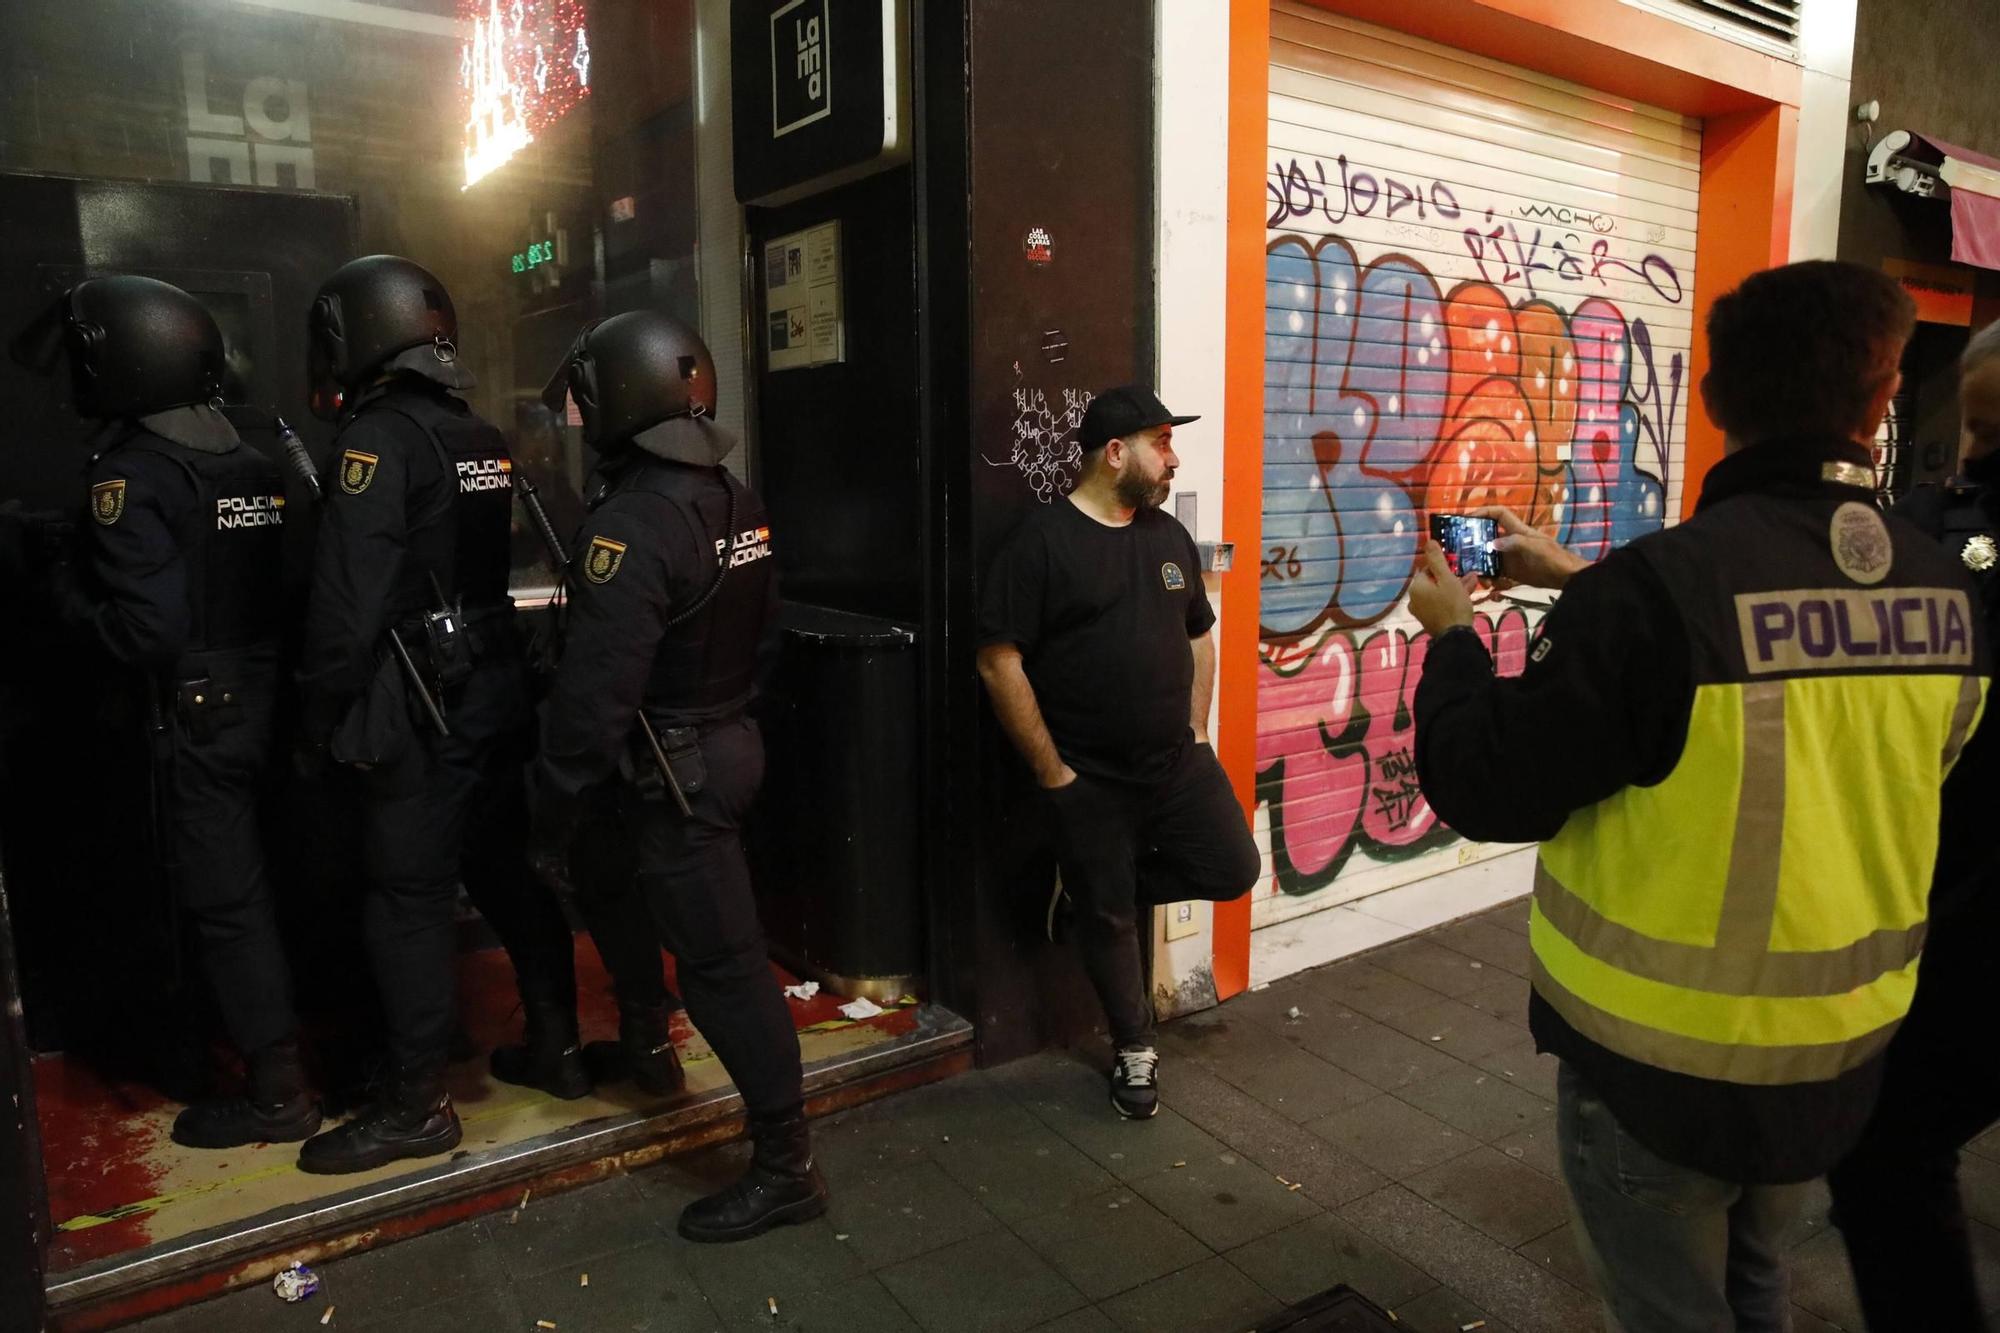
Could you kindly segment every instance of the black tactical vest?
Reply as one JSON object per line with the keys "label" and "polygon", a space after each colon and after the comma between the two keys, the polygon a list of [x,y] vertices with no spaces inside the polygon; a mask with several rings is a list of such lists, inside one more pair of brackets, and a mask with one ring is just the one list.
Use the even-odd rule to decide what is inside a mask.
{"label": "black tactical vest", "polygon": [[[727,562],[719,589],[701,610],[667,627],[656,651],[644,701],[646,711],[668,725],[686,725],[729,716],[747,704],[754,690],[759,643],[765,631],[773,571],[768,513],[761,498],[722,469],[671,463],[640,454],[591,501],[592,510],[619,495],[630,510],[644,514],[667,556],[681,596],[665,610],[669,621],[681,616],[707,590],[717,571],[711,559]],[[690,557],[681,534],[689,530],[707,534],[714,547],[698,567],[678,568]]]}
{"label": "black tactical vest", "polygon": [[281,635],[283,618],[283,526],[285,514],[283,475],[279,465],[246,444],[222,454],[203,453],[145,431],[120,446],[125,451],[145,451],[170,461],[187,475],[196,490],[196,502],[182,515],[174,540],[187,565],[190,612],[189,654],[275,646]]}
{"label": "black tactical vest", "polygon": [[448,597],[461,597],[468,613],[506,603],[510,576],[513,491],[512,460],[502,433],[458,400],[435,390],[413,390],[392,386],[380,398],[364,401],[357,413],[391,413],[409,423],[423,443],[412,449],[408,552],[393,605],[397,616],[410,616],[437,603],[429,579],[433,573]]}

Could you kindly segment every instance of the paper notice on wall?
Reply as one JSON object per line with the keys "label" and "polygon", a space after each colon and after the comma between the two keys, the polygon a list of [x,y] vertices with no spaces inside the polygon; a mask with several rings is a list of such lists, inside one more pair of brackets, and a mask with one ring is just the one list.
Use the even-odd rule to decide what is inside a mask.
{"label": "paper notice on wall", "polygon": [[810,367],[844,361],[844,317],[840,255],[840,223],[831,222],[772,240],[765,245],[766,310],[765,331],[769,368],[774,371]]}

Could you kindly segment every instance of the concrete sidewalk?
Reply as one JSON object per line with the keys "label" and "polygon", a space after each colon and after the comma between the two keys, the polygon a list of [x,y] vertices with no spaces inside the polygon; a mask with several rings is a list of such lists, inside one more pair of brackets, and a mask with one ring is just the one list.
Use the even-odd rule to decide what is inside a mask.
{"label": "concrete sidewalk", "polygon": [[[1056,1052],[888,1099],[818,1122],[819,1155],[836,1197],[829,1219],[728,1248],[689,1245],[672,1233],[678,1209],[740,1166],[740,1144],[567,1194],[323,1267],[324,1293],[292,1308],[261,1287],[139,1325],[157,1331],[313,1330],[331,1303],[334,1329],[365,1330],[603,1330],[823,1329],[828,1330],[1238,1330],[1338,1281],[1358,1287],[1418,1333],[1449,1333],[1484,1319],[1486,1333],[1572,1333],[1601,1326],[1569,1233],[1553,1150],[1553,1061],[1534,1055],[1526,1029],[1526,905],[1515,905],[1277,983],[1163,1030],[1163,1112],[1150,1124],[1119,1122],[1096,1064]],[[1860,1329],[1838,1236],[1825,1225],[1824,1195],[1798,1229],[1792,1253],[1799,1333]],[[1968,1152],[1964,1177],[1990,1303],[2000,1296],[2000,1134]]]}

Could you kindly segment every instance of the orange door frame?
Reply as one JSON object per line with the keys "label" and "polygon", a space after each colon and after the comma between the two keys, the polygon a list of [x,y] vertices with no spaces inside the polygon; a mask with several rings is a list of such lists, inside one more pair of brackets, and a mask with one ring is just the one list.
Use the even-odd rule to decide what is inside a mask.
{"label": "orange door frame", "polygon": [[[1321,8],[1704,119],[1702,185],[1697,234],[1684,513],[1690,512],[1706,470],[1722,456],[1722,440],[1695,403],[1708,358],[1704,322],[1714,299],[1751,273],[1789,258],[1800,71],[1796,66],[1614,0],[1393,0],[1309,0]],[[1241,555],[1222,583],[1225,612],[1220,655],[1219,754],[1247,814],[1255,819],[1257,628],[1263,451],[1265,198],[1271,26],[1270,0],[1232,0],[1230,49],[1225,402],[1225,529]],[[1219,999],[1239,993],[1249,985],[1251,901],[1249,895],[1215,908],[1212,967]]]}

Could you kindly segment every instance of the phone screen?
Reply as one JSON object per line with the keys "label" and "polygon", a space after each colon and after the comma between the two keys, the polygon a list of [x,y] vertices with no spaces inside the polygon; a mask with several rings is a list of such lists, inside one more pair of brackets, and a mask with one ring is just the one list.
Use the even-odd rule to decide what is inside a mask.
{"label": "phone screen", "polygon": [[1488,578],[1499,576],[1500,556],[1492,547],[1497,535],[1497,523],[1493,519],[1453,514],[1433,514],[1429,519],[1431,535],[1443,550],[1447,563],[1454,573],[1469,573]]}

